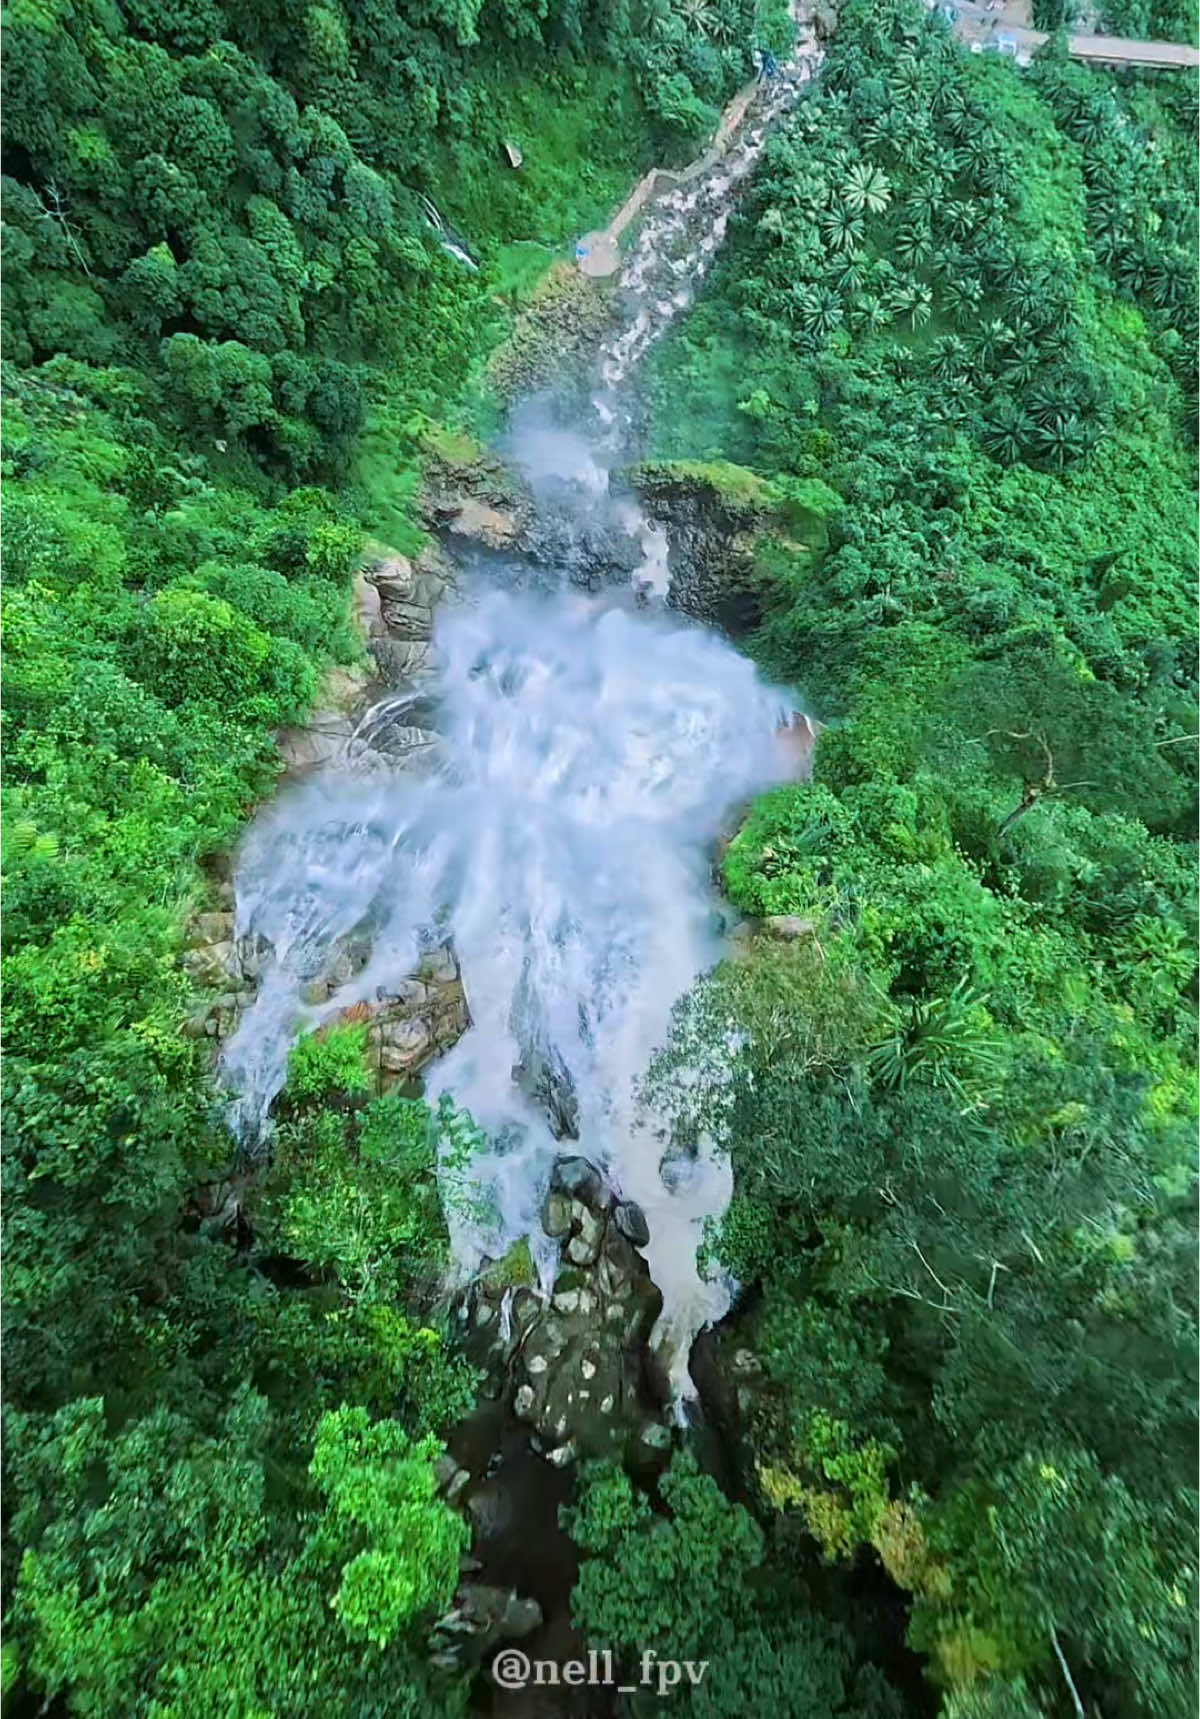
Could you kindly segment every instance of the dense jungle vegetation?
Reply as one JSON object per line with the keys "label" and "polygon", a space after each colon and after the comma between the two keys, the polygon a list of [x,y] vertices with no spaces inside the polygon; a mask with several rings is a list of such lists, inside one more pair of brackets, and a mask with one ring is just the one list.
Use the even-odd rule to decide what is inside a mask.
{"label": "dense jungle vegetation", "polygon": [[[681,1449],[653,1496],[611,1467],[586,1471],[568,1525],[583,1555],[574,1613],[590,1641],[712,1662],[704,1685],[673,1700],[703,1716],[1177,1719],[1193,1706],[1195,1599],[1195,83],[1180,74],[1115,78],[1048,53],[1027,72],[965,51],[913,0],[846,0],[821,81],[770,147],[706,295],[652,358],[645,388],[654,454],[748,467],[773,498],[758,541],[751,651],[826,721],[813,782],[761,800],[725,856],[726,889],[747,914],[802,914],[814,934],[717,973],[690,1006],[744,1032],[733,1141],[736,1198],[711,1248],[747,1291],[725,1346],[751,1348],[762,1372],[724,1488]],[[249,6],[215,0],[17,0],[5,10],[4,210],[5,576],[5,1713],[302,1719],[463,1713],[470,1691],[428,1664],[424,1628],[453,1592],[466,1530],[435,1487],[438,1439],[470,1405],[475,1383],[437,1309],[447,1241],[432,1170],[438,1130],[470,1126],[401,1096],[370,1099],[353,1032],[297,1049],[270,1182],[257,1193],[258,1248],[307,1261],[320,1287],[289,1288],[210,1231],[190,1197],[229,1157],[178,954],[183,923],[209,888],[198,862],[226,849],[276,769],[273,732],[310,708],[327,667],[356,658],[348,590],[366,530],[405,548],[428,425],[453,421],[544,262],[610,211],[646,164],[691,153],[749,69],[752,42],[783,47],[786,26],[740,0],[434,0]],[[1187,34],[1172,8],[1124,6],[1112,24]],[[465,238],[478,271],[445,254],[422,197]]]}

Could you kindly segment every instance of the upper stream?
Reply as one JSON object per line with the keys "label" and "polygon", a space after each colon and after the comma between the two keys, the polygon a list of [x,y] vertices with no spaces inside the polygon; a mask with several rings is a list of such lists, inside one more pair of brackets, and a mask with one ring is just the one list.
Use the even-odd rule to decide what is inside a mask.
{"label": "upper stream", "polygon": [[[668,1151],[667,1118],[643,1112],[637,1092],[653,1051],[666,1041],[673,1005],[722,953],[711,881],[712,844],[730,808],[795,772],[795,758],[778,733],[795,705],[788,692],[767,686],[731,644],[667,608],[667,539],[628,502],[609,497],[606,466],[620,425],[620,385],[631,362],[675,313],[719,243],[731,196],[762,146],[768,122],[813,63],[808,46],[747,121],[746,135],[723,160],[649,211],[623,276],[625,319],[598,364],[600,423],[586,439],[538,420],[518,428],[508,453],[555,508],[632,536],[642,555],[640,605],[627,588],[592,597],[571,586],[569,560],[536,590],[491,559],[468,566],[456,600],[440,609],[435,627],[436,689],[423,695],[421,722],[442,737],[421,771],[389,769],[360,746],[266,805],[247,836],[236,868],[237,934],[270,945],[258,992],[225,1048],[222,1077],[233,1095],[233,1127],[245,1139],[262,1132],[297,1036],[400,984],[429,946],[450,941],[459,962],[471,1023],[463,1038],[425,1074],[428,1096],[449,1092],[489,1135],[487,1155],[471,1165],[465,1199],[458,1174],[445,1165],[452,1244],[465,1271],[527,1234],[548,1282],[556,1245],[541,1234],[537,1211],[564,1131],[648,1217],[650,1273],[665,1297],[658,1339],[682,1392],[691,1337],[728,1305],[725,1286],[702,1279],[695,1260],[704,1222],[725,1209],[732,1181],[718,1126],[692,1133],[684,1152]],[[727,1066],[720,1047],[679,1077],[715,1119]],[[306,1000],[348,936],[370,946],[365,964],[320,1002]],[[369,712],[363,731],[413,720],[403,693]],[[664,295],[663,274],[681,284]]]}

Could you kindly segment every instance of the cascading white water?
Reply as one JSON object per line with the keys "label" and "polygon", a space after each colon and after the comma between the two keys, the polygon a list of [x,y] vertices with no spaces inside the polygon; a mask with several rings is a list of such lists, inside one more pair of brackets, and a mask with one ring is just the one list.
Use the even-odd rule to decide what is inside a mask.
{"label": "cascading white water", "polygon": [[[760,682],[751,664],[718,636],[673,618],[566,592],[547,598],[486,589],[444,613],[439,626],[441,766],[422,780],[401,773],[325,771],[267,806],[248,836],[238,869],[238,935],[262,935],[275,951],[257,995],[226,1050],[223,1068],[243,1131],[259,1127],[284,1077],[294,1039],[416,968],[422,943],[449,937],[460,961],[472,1026],[429,1076],[431,1097],[448,1090],[489,1134],[492,1149],[470,1172],[478,1200],[450,1212],[456,1253],[468,1270],[523,1235],[538,1239],[538,1206],[558,1151],[543,1110],[513,1084],[514,1066],[541,1061],[574,1091],[581,1150],[605,1166],[620,1192],[644,1205],[651,1228],[649,1263],[681,1339],[712,1315],[719,1292],[699,1280],[694,1259],[701,1223],[729,1197],[718,1141],[702,1147],[667,1189],[658,1171],[662,1150],[635,1101],[635,1084],[666,1037],[672,1005],[718,955],[707,854],[723,810],[795,769],[778,731],[792,700]],[[305,988],[352,930],[370,938],[371,958],[323,1004],[305,1004]]]}
{"label": "cascading white water", "polygon": [[[691,1391],[686,1362],[692,1337],[728,1306],[727,1286],[703,1278],[696,1261],[705,1221],[725,1211],[732,1185],[721,1129],[733,1041],[698,1044],[680,1072],[675,1113],[688,1118],[686,1153],[668,1152],[672,1101],[647,1102],[639,1087],[654,1051],[666,1042],[673,1007],[719,954],[707,853],[727,809],[796,771],[796,757],[780,734],[795,701],[765,684],[731,644],[667,611],[668,547],[664,531],[608,492],[607,471],[585,439],[536,419],[519,423],[512,450],[538,492],[638,538],[644,558],[632,581],[649,605],[562,589],[534,596],[496,587],[484,571],[437,620],[437,732],[422,773],[363,767],[363,745],[265,808],[247,837],[237,870],[237,936],[259,936],[270,949],[258,991],[222,1056],[235,1132],[249,1140],[263,1131],[296,1037],[395,987],[430,943],[453,942],[472,1020],[466,1035],[425,1076],[431,1100],[448,1091],[488,1134],[489,1148],[470,1168],[467,1200],[458,1173],[445,1175],[452,1243],[465,1273],[525,1235],[547,1275],[556,1249],[541,1232],[537,1212],[559,1144],[546,1117],[545,1082],[570,1104],[581,1151],[603,1167],[620,1194],[641,1204],[651,1229],[646,1259],[665,1302],[656,1338],[681,1396]],[[618,448],[623,419],[617,389],[635,360],[687,301],[722,238],[729,196],[760,154],[769,124],[817,62],[814,45],[806,41],[729,155],[649,214],[623,275],[627,326],[602,352],[597,406],[607,458]],[[351,934],[371,949],[365,965],[320,1004],[304,1000]],[[406,720],[403,697],[391,697],[359,725],[364,737]],[[680,284],[663,297],[664,274]]]}
{"label": "cascading white water", "polygon": [[723,243],[733,201],[761,155],[771,131],[818,70],[824,55],[809,20],[798,19],[796,43],[788,60],[761,90],[734,140],[716,162],[652,203],[619,274],[619,285],[630,308],[621,328],[602,345],[598,369],[601,386],[593,402],[608,442],[621,431],[623,418],[618,392],[633,367],[673,321],[689,306]]}

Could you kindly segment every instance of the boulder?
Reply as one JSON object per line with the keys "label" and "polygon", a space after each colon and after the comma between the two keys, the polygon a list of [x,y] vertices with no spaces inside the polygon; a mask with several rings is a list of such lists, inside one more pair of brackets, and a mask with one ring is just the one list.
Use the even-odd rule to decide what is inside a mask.
{"label": "boulder", "polygon": [[571,1264],[582,1267],[594,1264],[599,1257],[605,1231],[605,1219],[579,1200],[571,1200],[571,1221],[572,1235],[565,1248],[565,1257]]}
{"label": "boulder", "polygon": [[631,1201],[619,1202],[614,1211],[614,1221],[618,1230],[635,1248],[642,1248],[648,1243],[650,1234],[648,1222],[640,1206]]}
{"label": "boulder", "polygon": [[550,1189],[547,1194],[543,1203],[541,1218],[543,1229],[547,1236],[557,1239],[567,1235],[571,1227],[571,1200],[569,1195],[562,1190]]}
{"label": "boulder", "polygon": [[492,506],[472,495],[465,495],[455,505],[451,503],[444,521],[444,527],[451,536],[478,543],[488,548],[497,550],[508,549],[516,545],[522,533],[522,523],[513,512]]}
{"label": "boulder", "polygon": [[235,913],[227,911],[210,911],[197,914],[189,927],[194,945],[200,946],[226,942],[233,940],[235,925]]}
{"label": "boulder", "polygon": [[762,929],[765,934],[779,940],[789,941],[814,935],[815,929],[814,921],[803,916],[791,914],[767,916],[762,922]]}
{"label": "boulder", "polygon": [[544,1110],[555,1140],[578,1138],[578,1099],[571,1075],[559,1052],[536,1041],[525,1049],[521,1061],[511,1070],[513,1082],[535,1103]]}
{"label": "boulder", "polygon": [[537,1601],[519,1596],[515,1590],[464,1581],[456,1592],[454,1607],[434,1625],[427,1644],[434,1664],[448,1670],[462,1671],[480,1665],[491,1649],[501,1641],[522,1639],[538,1628],[544,1616]]}
{"label": "boulder", "polygon": [[227,982],[237,969],[235,946],[231,939],[224,940],[185,951],[182,957],[182,966],[192,980],[200,985],[213,986]]}
{"label": "boulder", "polygon": [[552,1185],[586,1206],[595,1208],[605,1195],[605,1183],[601,1172],[587,1160],[580,1156],[561,1157],[556,1161],[552,1175]]}
{"label": "boulder", "polygon": [[417,1017],[388,1024],[380,1052],[380,1062],[382,1070],[395,1073],[408,1073],[418,1065],[433,1042],[433,1031],[424,1018]]}

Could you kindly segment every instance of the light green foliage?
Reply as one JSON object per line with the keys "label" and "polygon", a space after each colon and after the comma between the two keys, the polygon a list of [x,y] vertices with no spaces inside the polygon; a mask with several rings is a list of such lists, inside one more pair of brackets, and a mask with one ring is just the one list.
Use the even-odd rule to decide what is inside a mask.
{"label": "light green foliage", "polygon": [[[361,655],[348,595],[364,536],[357,514],[411,548],[420,420],[447,415],[507,314],[492,304],[503,246],[532,232],[556,248],[603,214],[658,146],[624,60],[629,22],[593,6],[314,6],[291,20],[216,0],[132,0],[124,9],[18,1],[4,20],[5,662],[6,1336],[10,1400],[42,1425],[103,1393],[114,1434],[163,1412],[204,1466],[218,1416],[250,1378],[271,1403],[275,1540],[286,1541],[304,1504],[301,1474],[320,1414],[346,1400],[398,1415],[418,1438],[466,1411],[473,1382],[431,1313],[446,1254],[427,1112],[396,1099],[366,1106],[361,1055],[337,1035],[298,1052],[273,1176],[247,1194],[258,1250],[276,1248],[303,1289],[283,1290],[194,1214],[193,1189],[227,1173],[230,1148],[209,1075],[210,1046],[180,1033],[196,1002],[177,960],[183,924],[194,909],[218,907],[195,863],[228,850],[277,770],[273,731],[304,716],[329,665]],[[186,1713],[441,1712],[420,1661],[365,1650],[323,1659],[330,1619],[325,1592],[238,1564],[214,1539],[209,1563],[187,1562],[166,1542],[153,1606],[75,1576],[29,1577],[46,1599],[19,1612],[18,1700],[69,1688],[72,1711]],[[443,253],[416,193],[430,190],[482,259],[478,275]],[[523,179],[510,173],[497,148],[510,120],[545,127]],[[70,1534],[83,1504],[70,1489],[39,1495],[45,1534]],[[38,1535],[21,1476],[10,1564]],[[494,91],[520,88],[512,113],[488,112]],[[713,74],[723,89],[743,68],[740,48]]]}
{"label": "light green foliage", "polygon": [[432,1119],[425,1104],[389,1093],[360,1108],[345,1106],[368,1087],[362,1052],[363,1027],[351,1027],[303,1041],[293,1053],[287,1093],[289,1119],[280,1128],[275,1173],[257,1214],[265,1238],[318,1274],[333,1279],[353,1304],[384,1305],[401,1292],[430,1300],[447,1263],[446,1232],[436,1178],[436,1152]]}
{"label": "light green foliage", "polygon": [[304,1711],[320,1718],[372,1706],[386,1690],[390,1710],[415,1717],[462,1710],[453,1689],[432,1687],[411,1628],[452,1592],[464,1527],[436,1497],[432,1464],[440,1447],[432,1440],[411,1441],[395,1422],[371,1422],[363,1410],[341,1407],[321,1420],[310,1462],[316,1493],[284,1502],[268,1483],[271,1416],[265,1398],[241,1390],[211,1436],[162,1408],[110,1435],[100,1399],[78,1400],[50,1420],[8,1414],[7,1435],[24,1502],[16,1530],[26,1544],[13,1608],[27,1646],[26,1670],[40,1688],[65,1695],[73,1712],[96,1719],[119,1711],[146,1719],[194,1719],[213,1709],[248,1714]]}
{"label": "light green foliage", "polygon": [[441,1448],[433,1438],[413,1444],[394,1422],[371,1423],[364,1410],[344,1408],[323,1418],[318,1428],[310,1474],[326,1497],[331,1532],[363,1541],[363,1548],[343,1568],[332,1604],[348,1633],[384,1648],[398,1631],[417,1617],[447,1605],[457,1584],[459,1553],[471,1538],[463,1520],[438,1497],[433,1463]]}
{"label": "light green foliage", "polygon": [[[1028,71],[966,52],[916,0],[843,0],[823,73],[767,150],[703,298],[649,359],[650,480],[693,482],[757,537],[758,659],[824,720],[813,780],[762,798],[724,858],[726,888],[749,914],[799,914],[812,929],[789,944],[758,938],[681,1009],[662,1080],[716,1047],[680,1132],[711,1125],[730,1140],[735,1195],[705,1254],[748,1287],[732,1334],[763,1367],[722,1411],[731,1499],[686,1455],[646,1494],[614,1469],[586,1472],[569,1522],[582,1552],[575,1615],[598,1645],[711,1661],[675,1704],[705,1718],[884,1719],[925,1708],[906,1639],[950,1719],[1030,1719],[1073,1712],[1166,1719],[1186,1710],[1194,1577],[1195,446],[1195,81],[1082,67],[1052,45]],[[298,1048],[268,1170],[244,1190],[235,1248],[193,1197],[230,1168],[204,1044],[180,1033],[196,1002],[177,958],[184,919],[217,903],[196,863],[225,852],[276,772],[273,731],[303,714],[329,665],[358,656],[348,591],[368,528],[414,552],[413,490],[442,423],[488,425],[498,397],[546,380],[546,334],[589,354],[606,304],[570,267],[536,290],[543,263],[609,212],[646,165],[692,154],[761,46],[786,50],[787,8],[708,0],[317,3],[288,16],[223,0],[14,0],[5,19],[5,1311],[10,1602],[1,1674],[6,1702],[98,1718],[450,1719],[468,1693],[427,1664],[424,1623],[452,1594],[464,1529],[435,1493],[436,1438],[469,1411],[475,1382],[438,1315],[450,1217],[488,1226],[474,1164],[487,1142],[465,1112],[371,1093],[358,1028]],[[1109,27],[1175,37],[1195,32],[1173,0],[1109,0]],[[445,254],[418,193],[460,230],[480,269]]]}
{"label": "light green foliage", "polygon": [[320,1103],[340,1095],[364,1092],[369,1089],[369,1079],[365,1061],[366,1027],[361,1025],[344,1025],[331,1027],[302,1038],[291,1052],[288,1065],[287,1090],[289,1097],[302,1104]]}

